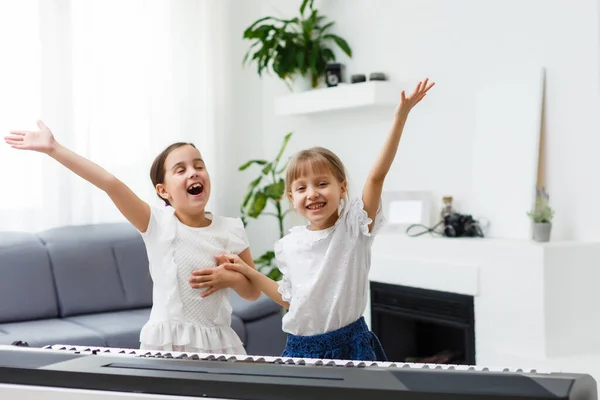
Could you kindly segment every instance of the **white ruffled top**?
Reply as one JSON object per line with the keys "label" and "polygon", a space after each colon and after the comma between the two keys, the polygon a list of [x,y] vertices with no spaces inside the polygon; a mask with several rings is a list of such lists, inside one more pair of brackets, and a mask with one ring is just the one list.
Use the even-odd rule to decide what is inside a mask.
{"label": "white ruffled top", "polygon": [[284,300],[290,303],[289,312],[284,316],[282,328],[287,333],[305,336],[325,333],[342,328],[358,320],[364,313],[367,304],[368,282],[368,275],[371,263],[371,248],[374,236],[384,223],[384,218],[380,204],[371,233],[367,227],[372,221],[367,215],[361,198],[355,198],[343,207],[334,226],[324,230],[312,231],[306,226],[297,226],[290,229],[290,233],[275,244],[276,262],[284,277],[279,282],[279,290]]}
{"label": "white ruffled top", "polygon": [[242,221],[238,219],[207,215],[212,221],[208,227],[196,228],[184,225],[176,217],[172,207],[152,207],[150,222],[147,230],[142,235],[146,246],[153,283],[153,305],[149,321],[143,327],[140,334],[141,349],[168,350],[180,349],[207,353],[246,354],[240,339],[231,326],[231,317],[232,309],[228,297],[230,289],[222,289],[205,298],[199,297],[203,290],[190,288],[189,281],[193,270],[216,266],[215,255],[227,253],[239,254],[248,247],[248,242]]}

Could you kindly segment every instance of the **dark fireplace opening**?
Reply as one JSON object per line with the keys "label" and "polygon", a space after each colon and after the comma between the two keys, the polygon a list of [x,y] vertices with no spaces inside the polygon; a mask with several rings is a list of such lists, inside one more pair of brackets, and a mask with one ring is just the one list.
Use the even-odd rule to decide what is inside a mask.
{"label": "dark fireplace opening", "polygon": [[440,364],[458,364],[475,365],[474,301],[472,296],[376,282],[370,282],[371,298],[371,329],[378,337],[389,360],[396,362],[422,362]]}

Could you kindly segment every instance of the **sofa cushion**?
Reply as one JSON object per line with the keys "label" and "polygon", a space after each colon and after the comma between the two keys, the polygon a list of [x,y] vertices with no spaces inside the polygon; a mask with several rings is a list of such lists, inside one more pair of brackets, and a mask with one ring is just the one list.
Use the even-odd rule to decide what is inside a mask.
{"label": "sofa cushion", "polygon": [[135,312],[138,310],[131,310],[75,316],[64,318],[64,320],[97,332],[101,334],[106,340],[108,347],[139,349],[139,334],[144,324],[148,321],[149,313],[149,309],[145,309],[140,312]]}
{"label": "sofa cushion", "polygon": [[[117,262],[117,257],[114,249],[116,244],[121,245],[141,235],[130,225],[123,223],[87,225],[61,227],[38,233],[38,237],[44,242],[49,253],[55,279],[60,315],[64,317],[83,314],[123,310],[130,307],[126,298],[124,284]],[[123,255],[122,247],[118,247],[119,258],[123,263],[128,263],[128,257]]]}
{"label": "sofa cushion", "polygon": [[276,303],[264,294],[263,294],[255,301],[248,301],[239,296],[236,292],[232,290],[230,296],[230,301],[234,314],[238,316],[245,322],[247,322],[262,318],[275,313],[279,313],[282,311],[282,307]]}
{"label": "sofa cushion", "polygon": [[287,334],[282,331],[282,313],[275,313],[261,319],[246,323],[244,327],[247,335],[249,339],[245,343],[246,352],[250,355],[280,356],[284,349],[287,339]]}
{"label": "sofa cushion", "polygon": [[149,270],[149,263],[145,245],[140,235],[133,227],[129,226],[131,230],[131,238],[112,243],[116,261],[123,285],[128,306],[133,308],[142,307],[152,307],[152,281]]}
{"label": "sofa cushion", "polygon": [[33,234],[18,232],[0,232],[0,322],[13,322],[56,317],[58,313],[58,308],[50,261],[46,250],[40,241]]}
{"label": "sofa cushion", "polygon": [[106,346],[106,341],[102,335],[88,328],[57,318],[50,319],[0,324],[0,344],[10,344],[16,341],[22,341],[27,342],[30,346],[35,347],[58,344],[64,344],[90,346]]}

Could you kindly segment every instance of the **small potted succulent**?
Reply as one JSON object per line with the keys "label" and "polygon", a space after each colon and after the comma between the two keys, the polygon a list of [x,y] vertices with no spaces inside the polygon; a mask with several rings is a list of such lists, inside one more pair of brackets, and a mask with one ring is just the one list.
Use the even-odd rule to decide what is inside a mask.
{"label": "small potted succulent", "polygon": [[546,242],[550,241],[552,225],[552,220],[554,215],[554,211],[549,204],[549,196],[543,187],[540,189],[536,187],[536,199],[534,208],[528,212],[528,215],[531,219],[533,223],[533,239],[538,242]]}

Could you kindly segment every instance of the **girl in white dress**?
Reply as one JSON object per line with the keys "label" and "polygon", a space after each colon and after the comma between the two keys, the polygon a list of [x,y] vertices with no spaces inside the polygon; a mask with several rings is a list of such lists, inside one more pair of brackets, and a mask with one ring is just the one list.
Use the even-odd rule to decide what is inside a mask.
{"label": "girl in white dress", "polygon": [[380,201],[384,181],[395,157],[404,126],[410,111],[426,94],[433,85],[427,79],[419,84],[408,98],[402,90],[400,103],[396,110],[392,127],[381,152],[370,172],[360,197],[348,199],[345,168],[339,158],[329,150],[317,147],[302,151],[295,155],[289,163],[286,175],[286,190],[294,208],[308,220],[308,225],[293,227],[289,234],[274,244],[277,264],[283,274],[282,281],[275,282],[256,271],[236,255],[226,255],[229,260],[223,267],[243,273],[267,295],[290,311],[283,317],[283,330],[289,335],[282,357],[359,360],[386,360],[385,354],[377,338],[368,328],[363,317],[367,302],[368,276],[371,260],[371,248],[374,237],[384,220],[381,210]]}
{"label": "girl in white dress", "polygon": [[[246,354],[242,342],[231,326],[231,306],[228,299],[228,288],[232,288],[242,297],[255,301],[261,292],[243,275],[217,266],[217,254],[234,253],[248,265],[254,267],[243,225],[240,219],[214,216],[204,210],[210,195],[210,178],[200,153],[193,144],[180,142],[171,145],[157,156],[151,168],[150,175],[158,196],[164,202],[165,206],[151,206],[139,198],[122,182],[99,166],[59,144],[48,127],[38,120],[39,131],[14,131],[4,138],[6,143],[17,149],[38,151],[47,154],[79,176],[106,192],[123,215],[141,234],[146,246],[153,285],[153,303],[150,318],[140,332],[140,349],[235,354]],[[209,267],[211,272],[200,279],[192,277],[192,270]]]}

